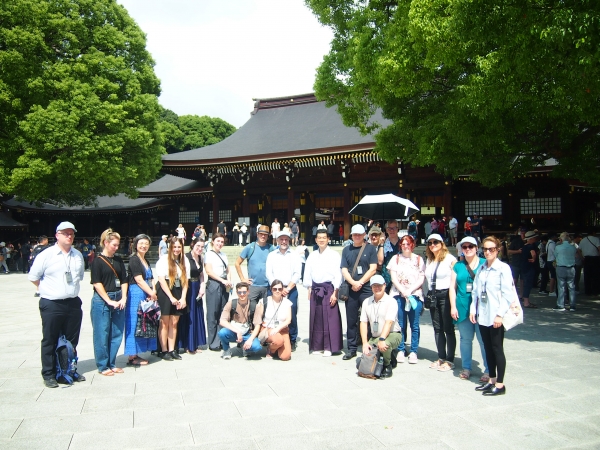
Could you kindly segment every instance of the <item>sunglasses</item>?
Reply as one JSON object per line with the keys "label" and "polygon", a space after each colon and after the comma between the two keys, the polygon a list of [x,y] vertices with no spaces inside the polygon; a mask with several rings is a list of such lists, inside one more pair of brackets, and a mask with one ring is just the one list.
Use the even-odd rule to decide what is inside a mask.
{"label": "sunglasses", "polygon": [[275,287],[270,289],[273,291],[276,292],[280,291],[283,291],[283,288],[281,287]]}
{"label": "sunglasses", "polygon": [[495,247],[483,247],[483,251],[484,253],[487,252],[492,253],[496,251],[498,249]]}
{"label": "sunglasses", "polygon": [[237,291],[237,294],[240,295],[247,295],[248,291]]}
{"label": "sunglasses", "polygon": [[441,244],[441,241],[436,240],[432,240],[428,242],[429,247],[430,246],[434,245],[438,245]]}
{"label": "sunglasses", "polygon": [[470,244],[468,245],[462,245],[461,248],[464,249],[469,249],[469,250],[477,247],[475,246]]}

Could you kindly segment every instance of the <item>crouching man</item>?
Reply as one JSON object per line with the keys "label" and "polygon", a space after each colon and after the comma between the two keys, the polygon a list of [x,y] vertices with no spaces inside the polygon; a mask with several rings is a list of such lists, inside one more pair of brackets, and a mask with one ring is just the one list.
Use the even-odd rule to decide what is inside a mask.
{"label": "crouching man", "polygon": [[[392,355],[393,350],[397,349],[402,339],[401,329],[398,322],[398,305],[396,300],[385,292],[385,279],[380,275],[375,275],[369,280],[373,295],[365,299],[362,305],[362,309],[360,321],[360,331],[363,349],[363,353],[367,354],[378,349],[383,357],[384,365],[381,378],[392,377],[392,359],[396,354]],[[368,323],[370,326],[372,338],[368,338]]]}
{"label": "crouching man", "polygon": [[249,289],[249,283],[241,282],[236,285],[238,298],[229,300],[226,304],[220,318],[220,324],[222,328],[218,333],[223,350],[222,359],[231,359],[230,343],[235,342],[239,344],[243,343],[243,357],[247,356],[251,352],[259,352],[262,348],[259,339],[255,338],[251,339],[251,335],[255,326],[260,327],[262,320],[260,313],[256,315],[257,309],[255,303],[249,301],[248,297]]}

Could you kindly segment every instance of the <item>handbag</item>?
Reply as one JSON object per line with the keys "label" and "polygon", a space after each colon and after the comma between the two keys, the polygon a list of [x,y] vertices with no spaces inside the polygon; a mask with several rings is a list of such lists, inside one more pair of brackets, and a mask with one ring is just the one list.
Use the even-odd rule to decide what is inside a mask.
{"label": "handbag", "polygon": [[160,308],[157,301],[142,301],[139,305],[137,315],[137,320],[135,332],[135,337],[148,338],[156,338],[158,333],[158,329],[161,315]]}
{"label": "handbag", "polygon": [[372,351],[368,354],[363,353],[362,356],[357,358],[356,362],[356,366],[358,370],[357,374],[359,377],[371,379],[376,379],[380,377],[383,369],[383,358],[378,349],[377,351]]}
{"label": "handbag", "polygon": [[427,309],[435,308],[436,302],[436,276],[439,265],[439,261],[434,270],[432,278],[432,282],[426,295],[424,301],[424,308]]}
{"label": "handbag", "polygon": [[504,316],[502,322],[506,332],[518,325],[524,323],[524,313],[520,303],[516,289],[513,281],[512,288],[513,296],[513,300],[508,310]]}
{"label": "handbag", "polygon": [[[344,279],[341,284],[338,290],[338,299],[341,301],[347,301],[349,298],[350,290],[350,286],[348,282]],[[351,273],[351,277],[353,277],[363,252],[366,246],[366,243],[363,243],[360,250]]]}

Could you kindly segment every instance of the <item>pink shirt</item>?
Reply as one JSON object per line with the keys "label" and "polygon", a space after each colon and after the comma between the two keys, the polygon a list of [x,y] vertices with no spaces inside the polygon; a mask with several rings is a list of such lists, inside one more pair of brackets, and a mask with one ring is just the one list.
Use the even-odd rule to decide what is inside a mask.
{"label": "pink shirt", "polygon": [[[402,254],[398,254],[389,261],[387,268],[393,278],[395,274],[398,283],[406,292],[419,297],[423,301],[422,285],[424,281],[425,262],[419,255],[411,254],[410,258],[406,258]],[[390,293],[391,296],[401,295],[393,284]]]}

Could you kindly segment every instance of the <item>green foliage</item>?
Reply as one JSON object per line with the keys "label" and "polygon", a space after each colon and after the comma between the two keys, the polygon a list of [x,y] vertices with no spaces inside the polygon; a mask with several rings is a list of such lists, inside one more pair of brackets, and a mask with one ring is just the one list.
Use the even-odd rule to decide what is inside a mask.
{"label": "green foliage", "polygon": [[373,112],[379,108],[393,124],[379,127],[377,149],[389,162],[398,158],[417,166],[432,165],[441,173],[452,177],[473,172],[473,178],[488,186],[500,185],[550,159],[557,160],[554,176],[577,179],[600,187],[600,104],[600,3],[593,0],[524,0],[520,1],[454,0],[373,1],[359,0],[305,0],[323,24],[335,31],[331,49],[318,69],[315,87],[316,95],[330,106],[337,105],[345,124],[359,128],[363,133],[375,131],[379,125],[369,122]]}
{"label": "green foliage", "polygon": [[219,118],[213,118],[206,116],[188,115],[178,116],[172,111],[164,108],[161,113],[161,121],[160,125],[164,136],[167,153],[172,153],[194,149],[217,143],[229,136],[237,129],[234,126]]}
{"label": "green foliage", "polygon": [[160,168],[164,147],[158,121],[160,112],[157,97],[160,93],[159,81],[154,73],[152,58],[146,50],[145,35],[122,7],[113,0],[3,0],[0,9],[0,192],[17,195],[20,199],[71,205],[92,203],[97,196],[124,194],[137,197],[136,189],[154,180]]}

